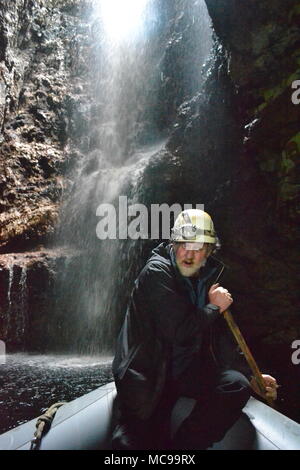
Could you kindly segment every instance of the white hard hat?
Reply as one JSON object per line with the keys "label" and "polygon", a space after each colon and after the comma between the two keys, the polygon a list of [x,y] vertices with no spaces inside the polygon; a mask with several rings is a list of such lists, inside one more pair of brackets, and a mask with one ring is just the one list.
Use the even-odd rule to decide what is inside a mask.
{"label": "white hard hat", "polygon": [[216,244],[218,241],[212,220],[209,214],[199,209],[187,209],[180,213],[176,219],[171,234],[171,240],[177,242],[188,242],[192,243],[197,242],[213,244]]}

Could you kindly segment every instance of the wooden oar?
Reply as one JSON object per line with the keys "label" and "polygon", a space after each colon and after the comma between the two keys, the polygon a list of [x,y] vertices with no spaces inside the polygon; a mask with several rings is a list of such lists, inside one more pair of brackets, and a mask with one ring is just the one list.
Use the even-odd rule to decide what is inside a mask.
{"label": "wooden oar", "polygon": [[265,386],[263,378],[260,370],[251,352],[248,347],[244,338],[239,328],[233,318],[231,313],[227,309],[223,314],[225,319],[227,323],[246,359],[261,392],[269,406],[274,407],[274,403],[273,399],[265,395]]}

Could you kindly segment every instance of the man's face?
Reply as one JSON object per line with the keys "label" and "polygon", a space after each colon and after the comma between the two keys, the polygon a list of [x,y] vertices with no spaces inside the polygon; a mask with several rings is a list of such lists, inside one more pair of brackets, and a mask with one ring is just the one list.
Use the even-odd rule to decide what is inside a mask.
{"label": "man's face", "polygon": [[182,275],[186,277],[190,277],[197,276],[199,270],[204,263],[208,255],[208,247],[204,244],[199,250],[194,250],[186,249],[186,245],[191,245],[191,243],[188,244],[184,243],[174,243],[174,249],[176,257],[176,263],[179,270]]}

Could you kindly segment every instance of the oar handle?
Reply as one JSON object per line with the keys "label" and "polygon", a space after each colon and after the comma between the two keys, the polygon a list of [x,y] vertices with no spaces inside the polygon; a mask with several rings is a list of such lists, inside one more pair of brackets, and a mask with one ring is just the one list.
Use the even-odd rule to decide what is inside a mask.
{"label": "oar handle", "polygon": [[265,393],[265,386],[261,371],[260,370],[239,328],[233,318],[231,313],[227,309],[223,314],[223,315],[227,323],[246,359],[250,367],[255,378],[259,388],[262,394],[267,402],[269,406],[274,407],[274,402],[272,398],[266,397]]}

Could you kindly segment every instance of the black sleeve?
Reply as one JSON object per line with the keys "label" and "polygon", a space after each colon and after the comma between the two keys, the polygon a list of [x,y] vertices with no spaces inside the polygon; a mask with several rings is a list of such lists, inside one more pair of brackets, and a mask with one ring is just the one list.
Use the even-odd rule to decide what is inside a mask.
{"label": "black sleeve", "polygon": [[183,343],[198,335],[202,330],[202,332],[221,314],[214,310],[207,306],[203,308],[197,308],[189,299],[187,294],[179,292],[174,275],[166,268],[164,269],[160,266],[154,264],[146,267],[142,272],[139,279],[139,287],[143,303],[155,327],[158,336],[169,342],[174,342]]}

